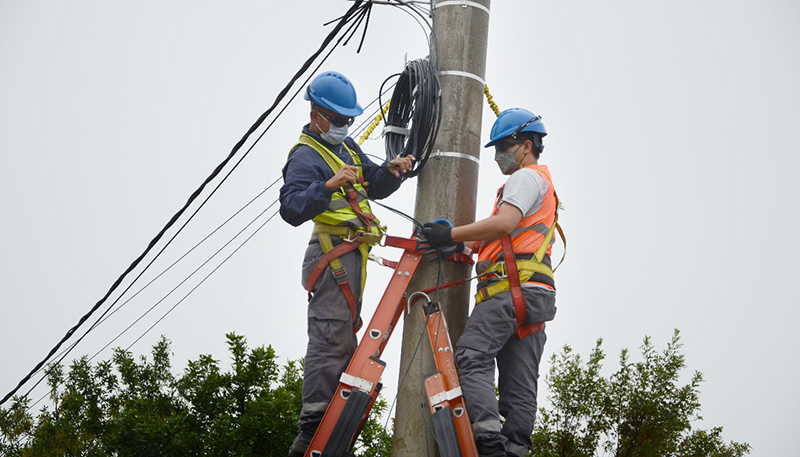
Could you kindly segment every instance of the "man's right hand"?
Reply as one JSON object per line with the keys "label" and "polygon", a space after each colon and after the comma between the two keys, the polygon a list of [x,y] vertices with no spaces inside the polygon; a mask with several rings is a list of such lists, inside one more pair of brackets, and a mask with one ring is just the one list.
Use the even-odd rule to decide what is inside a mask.
{"label": "man's right hand", "polygon": [[436,221],[436,222],[424,224],[421,234],[427,243],[428,246],[435,249],[447,246],[450,246],[455,244],[451,236],[451,226],[443,222]]}
{"label": "man's right hand", "polygon": [[431,223],[424,224],[419,236],[423,238],[418,244],[418,249],[424,254],[434,254],[434,256],[440,255],[443,257],[447,257],[464,250],[466,245],[462,242],[454,242],[451,236],[452,224],[445,219],[439,219]]}
{"label": "man's right hand", "polygon": [[352,165],[344,165],[335,175],[334,177],[328,180],[325,184],[328,189],[332,191],[357,182],[358,180],[358,168]]}

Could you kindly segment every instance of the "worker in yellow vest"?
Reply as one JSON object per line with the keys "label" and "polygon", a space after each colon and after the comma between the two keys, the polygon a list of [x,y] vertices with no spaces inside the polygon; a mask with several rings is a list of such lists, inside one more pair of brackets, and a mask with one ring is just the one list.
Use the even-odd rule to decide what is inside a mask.
{"label": "worker in yellow vest", "polygon": [[284,184],[280,191],[280,213],[283,219],[295,227],[311,219],[315,223],[302,266],[302,282],[309,295],[307,322],[308,341],[304,365],[303,404],[298,425],[298,434],[289,451],[289,456],[303,456],[338,385],[340,376],[347,366],[357,346],[356,332],[361,325],[361,297],[366,276],[366,264],[369,248],[378,242],[385,229],[371,211],[368,199],[386,198],[400,187],[406,173],[413,168],[414,156],[401,157],[381,165],[374,164],[348,134],[348,128],[363,110],[358,103],[355,89],[350,81],[341,73],[330,71],[318,75],[308,86],[304,98],[311,102],[310,123],[304,126],[299,141],[291,150],[283,171]]}
{"label": "worker in yellow vest", "polygon": [[[479,253],[476,271],[479,276],[475,307],[457,344],[456,357],[463,395],[468,409],[480,455],[484,457],[524,457],[530,448],[537,407],[539,367],[546,339],[543,323],[554,319],[556,295],[550,256],[557,223],[558,202],[549,170],[537,162],[544,148],[542,138],[547,134],[540,117],[527,110],[516,108],[501,112],[492,128],[490,140],[485,147],[495,146],[495,160],[503,174],[510,175],[507,181],[498,191],[493,211],[490,217],[473,223],[452,228],[444,222],[427,223],[421,234],[431,248],[452,248],[464,242]],[[499,402],[495,394],[495,362],[498,369]]]}

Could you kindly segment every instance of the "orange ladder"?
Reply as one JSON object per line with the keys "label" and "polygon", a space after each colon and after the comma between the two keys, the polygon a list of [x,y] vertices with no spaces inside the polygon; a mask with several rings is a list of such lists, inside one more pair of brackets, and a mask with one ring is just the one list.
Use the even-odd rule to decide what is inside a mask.
{"label": "orange ladder", "polygon": [[[338,387],[306,452],[305,457],[352,457],[351,450],[382,387],[379,381],[386,364],[380,357],[401,316],[413,303],[413,294],[407,302],[405,292],[422,258],[419,248],[419,241],[415,236],[410,239],[386,236],[384,245],[404,249],[402,256],[398,262],[383,262],[394,267],[394,273],[345,372],[341,375]],[[437,372],[425,378],[425,387],[432,415],[441,457],[478,457],[473,432],[461,392],[453,351],[445,320],[438,303],[429,302],[422,307],[426,315],[426,327],[433,352]]]}

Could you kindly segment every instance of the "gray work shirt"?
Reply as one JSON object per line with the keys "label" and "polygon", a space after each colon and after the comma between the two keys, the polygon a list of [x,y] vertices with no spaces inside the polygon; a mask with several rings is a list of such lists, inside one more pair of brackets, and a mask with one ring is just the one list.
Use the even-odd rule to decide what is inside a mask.
{"label": "gray work shirt", "polygon": [[525,218],[535,214],[542,206],[551,184],[546,180],[537,172],[529,168],[522,168],[511,175],[504,186],[502,199],[502,203],[509,203],[516,207],[523,213],[522,217]]}
{"label": "gray work shirt", "polygon": [[[521,168],[510,176],[503,188],[503,194],[501,203],[508,203],[519,209],[522,213],[522,218],[528,217],[536,213],[542,206],[549,190],[551,186],[550,182],[543,178],[539,172],[529,168]],[[535,283],[527,283],[520,285],[524,288],[543,288],[549,290],[543,286]]]}

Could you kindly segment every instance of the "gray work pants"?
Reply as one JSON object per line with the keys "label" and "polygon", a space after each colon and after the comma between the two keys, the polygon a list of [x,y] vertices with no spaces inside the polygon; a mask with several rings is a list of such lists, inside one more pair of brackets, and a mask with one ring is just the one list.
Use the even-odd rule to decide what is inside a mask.
{"label": "gray work pants", "polygon": [[[525,456],[531,445],[531,435],[536,417],[539,367],[546,339],[545,329],[521,340],[516,335],[516,321],[514,307],[510,292],[504,292],[484,301],[475,307],[457,344],[456,359],[462,390],[479,450],[482,455],[490,455],[508,451],[519,456]],[[522,287],[526,305],[526,322],[538,322],[552,320],[555,314],[555,292],[537,287]],[[499,392],[499,403],[495,393],[495,365],[499,372],[498,386]]]}
{"label": "gray work pants", "polygon": [[[308,304],[307,332],[308,341],[304,365],[303,406],[298,424],[299,431],[313,434],[320,422],[338,386],[340,377],[349,363],[357,347],[357,340],[353,330],[354,318],[351,314],[350,308],[328,266],[326,270],[319,278],[312,291],[313,295]],[[347,278],[354,296],[358,299],[361,292],[361,254],[357,249],[344,255],[340,259],[347,273]],[[311,271],[323,254],[319,243],[310,243],[306,251],[302,271],[302,279],[304,288]],[[361,304],[358,300],[357,315],[361,310]],[[333,237],[335,245],[339,241],[338,237]]]}

